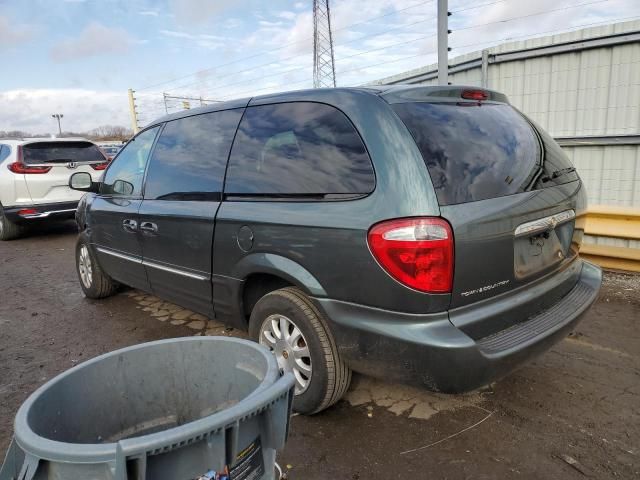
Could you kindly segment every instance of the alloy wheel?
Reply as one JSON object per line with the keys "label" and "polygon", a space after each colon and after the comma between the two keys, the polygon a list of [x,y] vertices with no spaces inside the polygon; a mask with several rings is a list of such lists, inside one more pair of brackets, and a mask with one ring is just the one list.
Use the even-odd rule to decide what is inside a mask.
{"label": "alloy wheel", "polygon": [[90,256],[86,245],[82,245],[79,253],[78,268],[81,280],[83,284],[86,288],[90,288],[92,283],[92,265]]}
{"label": "alloy wheel", "polygon": [[272,314],[266,318],[260,329],[259,343],[268,347],[274,354],[281,372],[293,372],[296,381],[295,394],[300,395],[308,389],[312,374],[312,364],[308,344],[301,331],[292,320],[282,314]]}

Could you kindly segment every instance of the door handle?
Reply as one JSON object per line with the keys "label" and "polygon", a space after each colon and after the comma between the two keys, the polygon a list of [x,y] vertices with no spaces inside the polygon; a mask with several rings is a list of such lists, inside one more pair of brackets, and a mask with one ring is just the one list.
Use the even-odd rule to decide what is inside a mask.
{"label": "door handle", "polygon": [[130,219],[124,219],[122,223],[123,229],[128,232],[133,233],[137,230],[138,226],[137,221]]}
{"label": "door handle", "polygon": [[157,224],[151,222],[145,221],[146,222],[141,222],[140,226],[140,230],[144,232],[144,233],[153,234],[157,234],[158,230],[158,228]]}

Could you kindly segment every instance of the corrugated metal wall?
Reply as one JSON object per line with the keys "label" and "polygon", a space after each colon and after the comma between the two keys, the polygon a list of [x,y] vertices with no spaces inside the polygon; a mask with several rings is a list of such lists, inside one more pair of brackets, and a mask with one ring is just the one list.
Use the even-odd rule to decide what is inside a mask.
{"label": "corrugated metal wall", "polygon": [[[637,42],[565,53],[551,54],[488,65],[488,87],[507,94],[512,104],[524,112],[556,137],[577,136],[640,135],[640,42]],[[565,148],[586,183],[590,204],[598,204],[640,207],[640,145],[617,145],[595,146],[580,145]],[[582,40],[640,31],[640,20],[579,30],[562,34],[508,43],[488,49],[489,54],[503,54]],[[480,65],[472,69],[450,74],[450,82],[455,84],[482,85]],[[400,83],[436,69],[436,64],[384,79],[376,83]],[[479,51],[449,60],[452,66],[482,58]],[[436,78],[416,83],[436,84]]]}

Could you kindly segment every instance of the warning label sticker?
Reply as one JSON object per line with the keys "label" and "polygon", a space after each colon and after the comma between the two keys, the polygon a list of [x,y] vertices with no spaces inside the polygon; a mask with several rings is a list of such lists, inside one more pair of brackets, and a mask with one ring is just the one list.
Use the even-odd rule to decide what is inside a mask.
{"label": "warning label sticker", "polygon": [[256,480],[262,477],[265,472],[264,463],[260,438],[258,437],[236,456],[236,462],[231,466],[227,466],[220,472],[211,470],[193,480]]}
{"label": "warning label sticker", "polygon": [[263,476],[265,472],[261,444],[259,437],[237,455],[236,462],[235,464],[229,467],[229,480],[256,480]]}

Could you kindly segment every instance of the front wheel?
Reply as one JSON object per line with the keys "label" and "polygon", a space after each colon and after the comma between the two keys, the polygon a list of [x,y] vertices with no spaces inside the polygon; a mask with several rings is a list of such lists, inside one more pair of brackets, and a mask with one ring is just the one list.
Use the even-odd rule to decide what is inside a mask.
{"label": "front wheel", "polygon": [[85,234],[81,234],[76,245],[76,262],[77,272],[81,287],[86,297],[94,299],[104,298],[112,295],[116,292],[118,284],[105,273],[100,266],[90,246]]}
{"label": "front wheel", "polygon": [[269,348],[275,355],[280,369],[284,372],[292,372],[296,380],[295,388],[294,411],[305,414],[313,414],[323,410],[334,404],[344,395],[350,384],[351,372],[339,355],[332,335],[323,316],[304,293],[298,288],[288,287],[268,293],[258,301],[251,314],[249,328],[249,332],[252,338]]}

